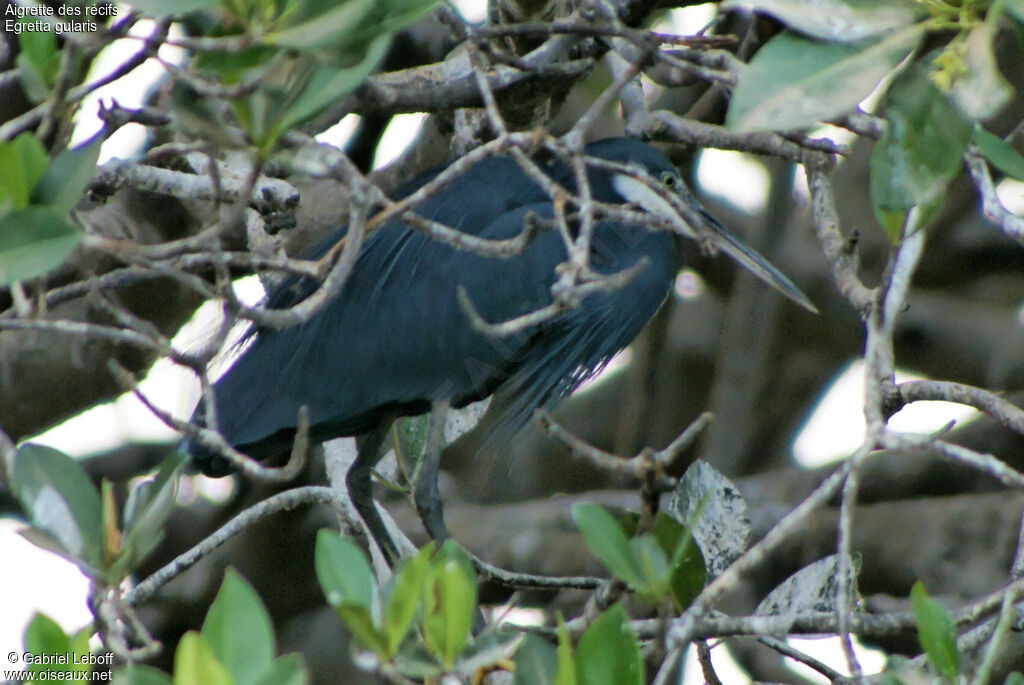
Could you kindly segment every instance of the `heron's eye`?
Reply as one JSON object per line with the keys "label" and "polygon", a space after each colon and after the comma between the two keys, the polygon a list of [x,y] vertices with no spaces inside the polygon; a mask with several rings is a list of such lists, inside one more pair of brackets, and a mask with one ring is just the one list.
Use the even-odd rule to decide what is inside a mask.
{"label": "heron's eye", "polygon": [[669,172],[663,172],[661,176],[661,180],[664,186],[669,189],[674,189],[677,185],[679,183],[679,179],[673,174]]}

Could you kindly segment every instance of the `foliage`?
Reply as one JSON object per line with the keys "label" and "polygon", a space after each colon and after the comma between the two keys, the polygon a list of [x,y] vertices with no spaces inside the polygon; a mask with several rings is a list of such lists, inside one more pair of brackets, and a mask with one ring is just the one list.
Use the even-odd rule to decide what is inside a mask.
{"label": "foliage", "polygon": [[102,498],[78,462],[58,450],[45,446],[28,443],[19,447],[14,465],[12,487],[32,526],[21,533],[37,545],[61,555],[77,565],[82,572],[95,582],[116,585],[125,578],[156,548],[164,534],[164,525],[173,504],[178,472],[183,463],[183,455],[173,454],[165,460],[153,478],[137,484],[127,500],[122,517],[118,519],[107,484]]}
{"label": "foliage", "polygon": [[[995,57],[998,40],[1024,36],[1024,2],[1017,0],[900,1],[870,0],[724,0],[722,12],[752,11],[769,19],[772,31],[745,65],[711,52],[690,63],[698,48],[660,49],[664,36],[613,21],[549,28],[545,49],[512,56],[513,35],[488,43],[460,24],[464,46],[429,77],[473,84],[466,92],[504,111],[520,96],[538,113],[525,88],[509,91],[510,72],[546,77],[541,91],[602,50],[629,57],[625,44],[647,51],[634,66],[653,80],[655,56],[731,87],[724,128],[674,130],[656,116],[631,117],[623,96],[623,122],[629,133],[688,144],[710,129],[725,147],[784,157],[814,171],[835,161],[820,162],[823,125],[839,125],[873,138],[868,182],[871,207],[892,248],[878,288],[864,288],[863,307],[847,297],[867,329],[870,368],[867,406],[885,419],[867,429],[864,451],[850,460],[903,448],[883,426],[898,402],[908,402],[895,385],[894,319],[910,305],[894,272],[908,283],[917,263],[900,262],[936,219],[967,155],[1008,178],[1024,181],[1024,158],[991,123],[1022,85]],[[753,527],[740,489],[707,463],[696,460],[655,511],[613,513],[598,504],[577,503],[570,513],[588,549],[610,578],[578,617],[551,611],[540,628],[498,626],[481,600],[482,581],[469,555],[453,542],[425,545],[389,573],[374,568],[359,545],[331,530],[318,531],[314,570],[328,605],[351,636],[357,666],[398,681],[480,680],[489,670],[509,670],[518,684],[642,683],[671,663],[673,631],[709,618],[725,583],[771,565],[760,545],[774,545],[801,528]],[[352,180],[325,162],[304,166],[297,161],[311,154],[308,136],[352,110],[367,116],[398,114],[372,80],[399,34],[439,5],[435,0],[136,0],[137,17],[173,20],[190,55],[154,101],[164,123],[148,124],[171,145],[131,162],[180,173],[198,149],[214,160],[237,153],[267,175],[300,171]],[[218,212],[202,240],[112,249],[108,235],[84,241],[81,198],[95,184],[100,146],[118,125],[109,122],[94,140],[71,148],[68,133],[86,91],[91,49],[87,42],[42,31],[21,31],[13,78],[38,117],[0,140],[0,283],[14,304],[0,319],[0,335],[12,319],[28,328],[51,317],[47,297],[66,302],[68,281],[95,301],[118,289],[74,276],[76,249],[118,263],[118,278],[177,276],[204,297],[219,296],[236,319],[245,315],[222,288],[237,274],[294,268],[256,249],[243,261],[220,222],[238,185],[212,165],[208,174]],[[94,596],[128,597],[130,582],[166,538],[183,458],[171,456],[120,502],[110,481],[93,482],[78,461],[50,447],[21,443],[4,475],[28,523],[24,537],[74,563],[92,582]],[[173,673],[131,662],[115,670],[121,685],[302,685],[310,677],[296,654],[279,655],[268,611],[250,583],[229,569],[202,625],[171,645]],[[834,551],[763,587],[749,618],[750,633],[771,642],[803,622],[864,619],[859,592],[861,558],[843,527]],[[914,661],[892,659],[881,681],[895,684],[935,677],[952,684],[978,675],[979,648],[965,646],[966,626],[917,582],[907,601],[923,655]],[[24,633],[26,652],[87,656],[89,638],[111,626],[92,625],[72,634],[38,614]],[[394,443],[404,462],[416,463],[426,446],[428,420],[409,416],[395,425]],[[159,350],[173,332],[157,331],[112,307],[117,325],[142,335]],[[841,502],[845,516],[856,501],[856,480],[849,489],[817,490],[807,509]],[[548,134],[543,121],[521,150],[563,153],[573,146]],[[1020,474],[986,455],[970,455],[1000,482],[1021,486]],[[440,130],[474,121],[474,137],[486,128],[462,108],[452,117],[444,104]],[[998,409],[1001,393],[967,401],[1013,426]],[[243,185],[238,214],[259,215],[260,201]],[[582,38],[553,63],[535,63],[556,51],[550,47],[571,35]],[[36,680],[54,680],[68,671],[35,663]],[[829,263],[844,298],[853,290],[850,275]],[[504,136],[517,126],[491,118],[490,131]],[[852,232],[837,251],[854,254],[857,240]],[[671,478],[653,471],[644,475],[664,489]],[[199,369],[204,361],[175,352],[178,361]],[[993,628],[992,651],[1011,628]],[[411,83],[389,75],[395,92]],[[1024,676],[1013,672],[1004,683],[1022,685]],[[359,197],[365,188],[353,181],[349,195]],[[135,618],[127,605],[117,621]],[[322,276],[329,260],[313,265]]]}
{"label": "foliage", "polygon": [[63,262],[79,242],[82,231],[66,217],[78,200],[94,172],[102,140],[96,139],[77,148],[61,151],[51,162],[39,140],[24,132],[12,141],[0,141],[0,285],[27,280],[43,275]]}
{"label": "foliage", "polygon": [[[981,126],[1009,100],[1012,90],[992,56],[996,27],[1007,4],[969,1],[962,3],[900,2],[831,0],[812,3],[784,0],[761,0],[751,3],[756,10],[777,18],[790,29],[770,40],[745,69],[731,101],[727,122],[738,130],[787,130],[811,127],[844,115],[880,88],[887,128],[874,150],[871,171],[871,195],[875,213],[894,243],[904,231],[911,232],[926,225],[934,216],[946,186],[958,171],[974,125],[982,154],[1002,169],[1019,168],[1020,155]],[[908,67],[908,58],[919,49],[931,32],[955,30],[955,37],[943,48]]]}

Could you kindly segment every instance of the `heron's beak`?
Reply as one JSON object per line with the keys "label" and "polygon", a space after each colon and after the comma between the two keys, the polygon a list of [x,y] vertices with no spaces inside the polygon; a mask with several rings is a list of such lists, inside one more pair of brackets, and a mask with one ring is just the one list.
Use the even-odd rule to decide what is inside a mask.
{"label": "heron's beak", "polygon": [[713,246],[726,254],[757,277],[812,313],[818,313],[817,309],[809,299],[790,279],[752,248],[741,241],[729,231],[699,204],[695,206],[704,222],[703,230],[695,233],[707,238]]}
{"label": "heron's beak", "polygon": [[706,210],[688,188],[680,182],[675,190],[675,199],[682,206],[677,208],[646,183],[628,174],[616,174],[612,179],[615,189],[623,198],[670,222],[678,233],[695,240],[708,243],[713,247],[721,250],[763,281],[776,289],[804,308],[814,313],[819,311],[804,293],[789,279],[757,252],[734,236]]}

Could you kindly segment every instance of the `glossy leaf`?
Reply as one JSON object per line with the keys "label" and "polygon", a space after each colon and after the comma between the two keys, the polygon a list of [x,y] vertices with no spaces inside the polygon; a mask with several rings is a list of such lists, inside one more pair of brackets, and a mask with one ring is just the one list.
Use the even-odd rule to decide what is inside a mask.
{"label": "glossy leaf", "polygon": [[307,685],[309,681],[309,675],[304,662],[300,655],[293,653],[276,658],[259,677],[255,680],[253,685]]}
{"label": "glossy leaf", "polygon": [[151,17],[159,17],[171,15],[180,16],[200,9],[216,6],[220,0],[174,0],[170,3],[166,0],[134,0],[129,4],[133,8]]}
{"label": "glossy leaf", "polygon": [[102,524],[100,500],[97,491],[77,461],[55,449],[30,443],[19,447],[15,461],[13,488],[32,525],[51,537],[89,576],[98,577],[102,565]]}
{"label": "glossy leaf", "polygon": [[969,32],[965,40],[962,58],[963,73],[953,79],[948,93],[966,116],[976,121],[984,120],[998,113],[1012,98],[1014,90],[1000,72],[993,49],[994,30],[986,22],[977,26]]}
{"label": "glossy leaf", "polygon": [[113,677],[113,685],[173,685],[173,681],[171,677],[158,669],[150,666],[128,663],[125,667],[115,670]]}
{"label": "glossy leaf", "polygon": [[32,190],[32,203],[40,205],[48,206],[65,215],[74,208],[95,172],[97,162],[103,140],[101,136],[96,136],[91,142],[72,149],[64,150],[55,157]]}
{"label": "glossy leaf", "polygon": [[209,609],[203,624],[201,634],[203,639],[219,662],[225,666],[237,685],[252,685],[270,665],[275,655],[275,642],[269,614],[253,587],[233,569],[228,569],[215,599]]}
{"label": "glossy leaf", "polygon": [[558,668],[558,655],[555,647],[546,640],[532,633],[527,633],[516,651],[514,659],[515,668],[513,685],[552,685]]}
{"label": "glossy leaf", "polygon": [[429,681],[439,679],[445,672],[437,661],[420,642],[409,642],[395,658],[393,663],[397,671],[408,678],[418,681]]}
{"label": "glossy leaf", "polygon": [[595,504],[582,502],[572,506],[572,517],[583,535],[588,547],[611,573],[634,588],[643,587],[643,576],[624,532],[612,516],[603,508]]}
{"label": "glossy leaf", "polygon": [[319,14],[308,16],[306,20],[284,29],[268,34],[264,39],[266,43],[300,50],[316,49],[327,46],[334,46],[345,43],[360,26],[367,24],[366,20],[381,0],[345,0]]}
{"label": "glossy leaf", "polygon": [[180,640],[175,653],[173,685],[234,685],[232,678],[225,666],[218,661],[209,647],[196,631],[188,631]]}
{"label": "glossy leaf", "polygon": [[1000,138],[977,125],[973,132],[972,140],[986,159],[1002,172],[1015,179],[1024,181],[1024,157]]}
{"label": "glossy leaf", "polygon": [[386,635],[389,655],[394,655],[410,629],[420,603],[425,578],[430,565],[430,560],[435,546],[431,543],[423,547],[413,556],[405,560],[395,573],[384,603],[384,630]]}
{"label": "glossy leaf", "polygon": [[391,39],[391,35],[385,34],[379,36],[370,43],[363,54],[362,60],[352,67],[341,68],[331,65],[317,66],[301,93],[283,114],[279,126],[280,130],[287,130],[315,116],[339,99],[352,92],[374,71],[386,53]]}
{"label": "glossy leaf", "polygon": [[[18,34],[19,54],[24,56],[29,64],[36,70],[42,74],[55,68],[55,58],[59,57],[56,34],[49,31],[33,31],[23,30]],[[18,21],[23,25],[34,22],[34,18],[21,17]]]}
{"label": "glossy leaf", "polygon": [[717,576],[745,551],[750,534],[750,522],[745,501],[736,486],[723,475],[704,461],[698,460],[687,469],[670,498],[667,512],[679,522],[688,528],[706,564],[707,572],[710,577]]}
{"label": "glossy leaf", "polygon": [[404,456],[407,463],[416,464],[422,457],[426,444],[430,413],[400,418],[394,422],[393,427],[395,444]]}
{"label": "glossy leaf", "polygon": [[576,651],[575,662],[579,685],[606,685],[611,682],[620,685],[642,685],[646,682],[642,657],[636,636],[628,624],[629,618],[621,605],[616,604],[595,619],[580,639]]}
{"label": "glossy leaf", "polygon": [[39,656],[44,654],[68,659],[67,663],[35,663],[28,669],[34,674],[47,674],[36,678],[40,681],[51,682],[55,680],[62,682],[89,670],[89,666],[84,661],[85,655],[89,653],[89,636],[83,632],[75,636],[69,636],[48,616],[42,613],[36,613],[25,632],[25,651]]}
{"label": "glossy leaf", "polygon": [[899,0],[816,0],[812,3],[805,0],[726,0],[722,4],[723,10],[750,5],[757,12],[772,16],[790,28],[813,37],[833,42],[855,42],[895,30],[911,23],[921,14],[920,8]]}
{"label": "glossy leaf", "polygon": [[360,548],[337,533],[328,529],[323,529],[318,532],[315,551],[315,562],[317,577],[329,604],[335,607],[344,602],[365,608],[373,616],[377,602],[377,590],[375,578],[369,563]]}
{"label": "glossy leaf", "polygon": [[379,630],[368,608],[350,601],[343,601],[332,607],[356,640],[362,647],[375,653],[382,659],[386,659],[390,657],[386,634]]}
{"label": "glossy leaf", "polygon": [[963,153],[971,137],[972,127],[955,106],[928,79],[923,68],[913,67],[896,79],[886,97],[885,115],[889,126],[874,148],[870,165],[870,193],[876,216],[894,242],[899,239],[909,212],[916,207],[918,214],[914,228],[924,226],[935,214],[945,196],[947,185],[961,169]]}
{"label": "glossy leaf", "polygon": [[910,606],[917,627],[920,643],[933,667],[943,676],[954,683],[959,673],[959,655],[957,650],[955,627],[946,609],[940,604],[929,597],[922,583],[918,581],[913,585],[910,595]]}
{"label": "glossy leaf", "polygon": [[671,573],[669,584],[669,590],[677,608],[681,610],[687,607],[706,585],[707,576],[704,561],[688,529],[663,511],[658,513],[655,522],[654,534],[659,543],[669,557]]}
{"label": "glossy leaf", "polygon": [[68,650],[69,644],[68,637],[62,628],[54,621],[43,613],[36,613],[25,630],[24,645],[26,651],[36,654],[53,654],[64,653]]}
{"label": "glossy leaf", "polygon": [[127,559],[129,572],[160,543],[164,535],[163,526],[174,505],[179,471],[186,461],[186,456],[176,451],[164,460],[155,476],[151,479],[142,482],[133,487],[124,506],[123,524],[124,536],[122,548]]}
{"label": "glossy leaf", "polygon": [[452,666],[460,652],[467,642],[471,632],[473,616],[476,609],[476,578],[471,565],[454,543],[450,541],[443,546],[427,576],[423,607],[423,630],[424,642],[431,651],[436,654],[446,668]]}
{"label": "glossy leaf", "polygon": [[34,18],[22,17],[17,20],[22,26],[22,31],[18,34],[19,52],[15,60],[15,65],[19,70],[19,79],[25,93],[32,102],[40,103],[46,100],[55,81],[59,65],[60,55],[57,47],[56,36],[52,31],[27,30],[29,25]]}
{"label": "glossy leaf", "polygon": [[754,57],[743,71],[730,102],[726,124],[739,131],[765,130],[787,130],[811,126],[849,112],[875,89],[881,80],[901,63],[917,47],[923,33],[921,26],[912,26],[873,42],[848,44],[815,41],[786,31],[772,38]]}
{"label": "glossy leaf", "polygon": [[[205,140],[214,145],[230,149],[244,147],[249,144],[244,135],[234,129],[223,126],[223,115],[219,108],[208,98],[202,96],[182,81],[176,81],[172,87],[169,98],[174,116],[173,126],[186,137]],[[250,123],[240,117],[242,128],[248,131],[252,129]],[[233,106],[238,101],[232,101]]]}
{"label": "glossy leaf", "polygon": [[656,603],[668,593],[671,573],[668,556],[653,535],[643,535],[629,540],[629,545],[635,561],[641,572],[642,582],[637,588],[640,597],[649,602]]}
{"label": "glossy leaf", "polygon": [[0,217],[0,285],[5,285],[18,281],[28,280],[45,274],[63,263],[77,245],[81,237],[81,231],[60,213],[48,207],[34,207],[12,210]]}
{"label": "glossy leaf", "polygon": [[0,210],[21,208],[28,205],[32,189],[46,170],[49,160],[41,143],[31,133],[22,133],[12,141],[0,141]]}

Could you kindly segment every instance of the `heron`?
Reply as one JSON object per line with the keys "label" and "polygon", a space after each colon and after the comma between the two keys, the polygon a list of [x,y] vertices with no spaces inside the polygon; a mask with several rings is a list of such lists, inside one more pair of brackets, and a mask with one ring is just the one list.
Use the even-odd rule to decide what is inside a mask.
{"label": "heron", "polygon": [[[493,395],[502,413],[491,429],[493,435],[510,436],[528,422],[536,408],[552,408],[632,342],[669,296],[679,269],[674,236],[683,236],[724,252],[769,285],[811,312],[815,306],[788,278],[714,219],[688,190],[678,169],[655,147],[631,138],[610,138],[587,144],[583,150],[590,196],[594,201],[631,208],[639,219],[594,215],[588,265],[598,277],[636,271],[620,288],[598,289],[550,318],[509,336],[494,336],[472,322],[461,294],[485,322],[503,322],[551,304],[559,266],[570,258],[564,231],[541,230],[519,254],[504,258],[489,257],[442,243],[398,219],[388,221],[366,240],[349,277],[339,293],[303,324],[283,329],[253,327],[249,347],[212,386],[220,433],[239,451],[260,460],[287,453],[296,433],[300,408],[308,412],[309,438],[318,442],[356,435],[359,453],[345,480],[350,496],[372,537],[393,562],[397,556],[371,496],[370,468],[378,461],[390,424],[399,417],[423,414],[441,404],[458,408]],[[550,193],[509,154],[484,157],[415,208],[417,214],[478,237],[496,240],[515,237],[529,220],[554,223],[556,208]],[[416,501],[428,532],[435,538],[447,537],[436,486],[436,471],[422,470]],[[267,294],[266,307],[283,308],[297,304],[317,288],[314,280],[291,277]],[[218,477],[231,472],[229,460],[195,442],[185,441],[199,471]],[[537,166],[546,177],[576,196],[580,190],[573,165],[557,160]],[[407,183],[398,195],[408,195],[441,172],[437,168]],[[344,226],[324,244],[333,245],[346,233]],[[691,210],[682,214],[674,205],[673,198]],[[192,420],[202,422],[202,404]],[[667,230],[651,230],[649,224],[659,224]]]}

